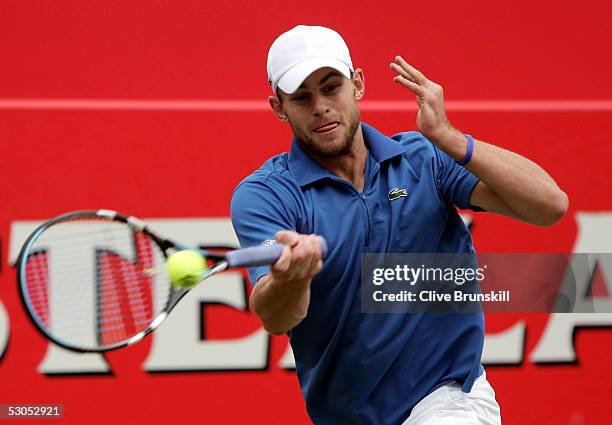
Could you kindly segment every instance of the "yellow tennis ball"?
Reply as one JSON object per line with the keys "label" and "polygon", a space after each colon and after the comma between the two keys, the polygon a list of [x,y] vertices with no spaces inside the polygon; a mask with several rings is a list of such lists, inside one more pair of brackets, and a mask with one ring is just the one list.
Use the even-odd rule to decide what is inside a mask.
{"label": "yellow tennis ball", "polygon": [[198,283],[200,279],[201,273],[206,269],[206,258],[194,250],[181,250],[169,256],[166,261],[166,267],[169,278],[173,285],[182,288],[188,288]]}

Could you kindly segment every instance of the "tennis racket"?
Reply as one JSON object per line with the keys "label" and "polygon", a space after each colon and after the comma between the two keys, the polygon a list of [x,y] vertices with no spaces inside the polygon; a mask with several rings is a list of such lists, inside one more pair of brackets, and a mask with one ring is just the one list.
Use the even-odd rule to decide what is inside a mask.
{"label": "tennis racket", "polygon": [[[207,260],[208,266],[201,274],[200,281],[230,268],[254,267],[276,263],[283,249],[283,244],[245,248],[222,253],[191,248],[156,234],[140,219],[108,210],[92,210],[67,213],[44,222],[26,240],[20,252],[17,264],[19,287],[22,300],[31,319],[44,336],[62,347],[79,352],[103,352],[134,344],[156,329],[191,288],[177,288],[172,285],[165,269],[166,258],[176,250],[191,249],[200,252]],[[324,257],[328,249],[322,237],[321,244]]]}

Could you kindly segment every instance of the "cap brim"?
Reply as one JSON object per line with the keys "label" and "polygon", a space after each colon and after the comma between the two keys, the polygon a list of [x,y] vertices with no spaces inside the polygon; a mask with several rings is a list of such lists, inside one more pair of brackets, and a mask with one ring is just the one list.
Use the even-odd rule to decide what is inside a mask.
{"label": "cap brim", "polygon": [[285,73],[277,83],[277,87],[287,94],[291,94],[295,92],[307,77],[315,71],[322,68],[328,67],[336,70],[346,77],[350,79],[350,69],[344,62],[331,58],[324,58],[313,58],[302,62],[295,66]]}

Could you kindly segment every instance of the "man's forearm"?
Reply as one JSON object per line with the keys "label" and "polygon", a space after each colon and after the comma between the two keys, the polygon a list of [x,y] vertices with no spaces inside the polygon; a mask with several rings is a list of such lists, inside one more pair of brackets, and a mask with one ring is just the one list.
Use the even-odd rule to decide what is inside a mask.
{"label": "man's forearm", "polygon": [[255,312],[262,322],[266,330],[273,334],[283,334],[299,324],[304,318],[307,312],[310,300],[310,287],[311,279],[301,281],[285,282],[275,281],[272,275],[266,275],[260,279],[254,288],[250,299],[251,309]]}
{"label": "man's forearm", "polygon": [[[473,156],[471,160],[465,167],[475,175],[522,219],[534,224],[545,225],[550,225],[563,216],[568,206],[568,198],[555,182],[543,169],[533,162],[517,154],[496,146],[481,141],[475,140]],[[462,159],[466,152],[466,144],[464,135],[458,131],[442,140],[434,142],[450,156],[456,160]]]}
{"label": "man's forearm", "polygon": [[[489,211],[495,212],[535,224],[544,226],[552,224],[564,215],[568,206],[568,199],[566,195],[546,172],[534,163],[519,155],[480,141],[475,141],[473,157],[465,167],[480,179],[470,198],[470,202]],[[443,89],[440,85],[430,80],[421,72],[406,62],[401,56],[397,56],[394,63],[390,64],[391,69],[399,75],[394,76],[394,81],[406,88],[416,95],[419,108],[417,116],[417,127],[430,141],[456,161],[461,161],[466,154],[466,141],[464,135],[452,126],[446,116]]]}

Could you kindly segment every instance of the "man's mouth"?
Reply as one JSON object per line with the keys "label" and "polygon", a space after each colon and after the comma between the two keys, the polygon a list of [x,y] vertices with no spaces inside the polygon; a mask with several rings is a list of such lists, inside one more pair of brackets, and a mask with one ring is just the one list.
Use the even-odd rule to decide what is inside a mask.
{"label": "man's mouth", "polygon": [[333,131],[340,125],[339,122],[332,122],[323,125],[313,130],[315,132],[320,134],[329,133]]}

